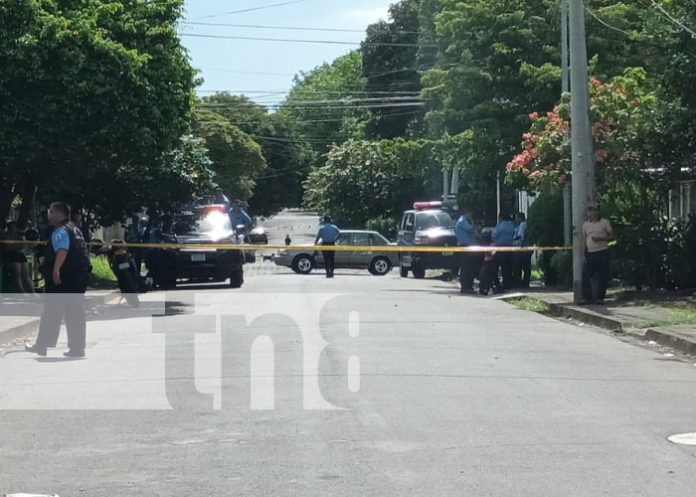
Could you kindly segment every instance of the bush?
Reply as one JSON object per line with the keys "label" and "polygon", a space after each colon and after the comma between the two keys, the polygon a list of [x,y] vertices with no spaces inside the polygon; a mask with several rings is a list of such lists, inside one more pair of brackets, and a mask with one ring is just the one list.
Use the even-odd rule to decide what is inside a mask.
{"label": "bush", "polygon": [[665,275],[667,286],[679,289],[696,288],[696,244],[696,214],[691,214],[688,221],[678,224],[673,227],[673,231],[668,248],[666,260],[666,268]]}
{"label": "bush", "polygon": [[550,259],[550,267],[554,273],[557,279],[556,284],[566,289],[569,289],[573,287],[573,259],[572,252],[568,251],[561,252],[557,252],[552,255]]}
{"label": "bush", "polygon": [[[531,243],[541,246],[555,246],[562,245],[564,241],[563,230],[563,202],[562,193],[541,193],[537,199],[530,207],[528,223],[528,236]],[[543,252],[539,262],[539,266],[543,273],[545,286],[556,286],[559,282],[559,275],[552,265],[552,259],[555,254],[550,252]]]}
{"label": "bush", "polygon": [[370,219],[366,223],[366,229],[372,231],[376,231],[388,238],[389,240],[394,241],[397,236],[397,223],[394,219],[381,217],[379,218]]}

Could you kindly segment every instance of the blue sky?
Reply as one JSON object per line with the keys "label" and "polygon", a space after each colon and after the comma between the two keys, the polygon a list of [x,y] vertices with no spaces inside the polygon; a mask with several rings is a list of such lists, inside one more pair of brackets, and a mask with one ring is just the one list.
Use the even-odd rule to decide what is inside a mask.
{"label": "blue sky", "polygon": [[[394,0],[302,0],[297,3],[249,12],[226,15],[217,15],[227,12],[281,3],[290,0],[186,0],[186,21],[192,22],[345,29],[355,29],[363,32],[338,32],[302,31],[182,24],[181,33],[193,34],[315,40],[333,40],[359,43],[364,37],[364,30],[368,25],[381,19],[386,19],[389,5]],[[358,46],[340,45],[266,42],[256,41],[185,37],[181,38],[189,51],[194,67],[200,69],[205,82],[200,89],[201,96],[219,90],[246,94],[260,102],[274,103],[281,100],[283,96],[271,92],[287,91],[291,87],[293,76],[300,71],[307,71],[324,62],[328,62]],[[250,73],[275,73],[270,75]]]}

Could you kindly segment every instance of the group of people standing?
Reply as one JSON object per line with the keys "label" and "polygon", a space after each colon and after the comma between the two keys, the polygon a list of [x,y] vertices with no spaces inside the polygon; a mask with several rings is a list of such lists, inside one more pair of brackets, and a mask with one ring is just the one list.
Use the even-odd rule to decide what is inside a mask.
{"label": "group of people standing", "polygon": [[[474,281],[478,279],[480,283],[479,292],[486,295],[490,289],[496,292],[518,288],[528,288],[531,280],[531,268],[532,250],[508,251],[498,251],[492,250],[488,252],[464,252],[460,254],[460,281],[462,294],[475,294]],[[498,223],[493,231],[481,228],[474,220],[470,211],[463,210],[456,224],[455,229],[458,247],[486,246],[497,247],[516,247],[522,249],[529,246],[525,213],[518,213],[513,217],[504,213],[500,214]]]}

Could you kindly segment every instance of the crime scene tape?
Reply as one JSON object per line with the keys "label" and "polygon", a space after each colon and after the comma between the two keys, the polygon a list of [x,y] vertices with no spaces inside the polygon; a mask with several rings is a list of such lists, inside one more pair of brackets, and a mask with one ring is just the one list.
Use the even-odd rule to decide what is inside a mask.
{"label": "crime scene tape", "polygon": [[[143,249],[180,250],[186,251],[197,250],[237,250],[251,252],[271,250],[281,250],[300,253],[319,251],[346,252],[416,253],[442,253],[446,254],[463,253],[484,253],[491,252],[512,253],[564,251],[570,251],[573,247],[559,246],[539,247],[535,246],[523,247],[469,246],[431,246],[409,245],[362,246],[346,245],[290,245],[272,244],[264,245],[215,243],[193,244],[159,243],[108,243],[90,242],[87,246],[102,248],[110,247],[119,248]],[[12,245],[37,246],[46,245],[46,241],[30,241],[0,240],[0,245]]]}

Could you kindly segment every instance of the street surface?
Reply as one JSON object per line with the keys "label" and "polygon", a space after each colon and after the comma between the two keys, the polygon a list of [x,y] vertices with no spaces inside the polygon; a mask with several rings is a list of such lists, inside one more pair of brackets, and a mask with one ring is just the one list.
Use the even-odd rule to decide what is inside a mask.
{"label": "street surface", "polygon": [[599,330],[567,324],[488,298],[460,297],[454,285],[436,280],[402,280],[395,271],[385,278],[372,277],[366,272],[338,271],[335,281],[317,273],[304,277],[266,263],[250,270],[243,290],[209,287],[148,294],[140,310],[106,307],[89,323],[87,360],[63,361],[58,348],[44,360],[18,351],[0,359],[0,493],[28,492],[91,497],[132,496],[486,496],[505,497],[612,496],[681,497],[693,495],[696,487],[696,447],[672,445],[666,437],[696,430],[696,367],[619,340]]}

